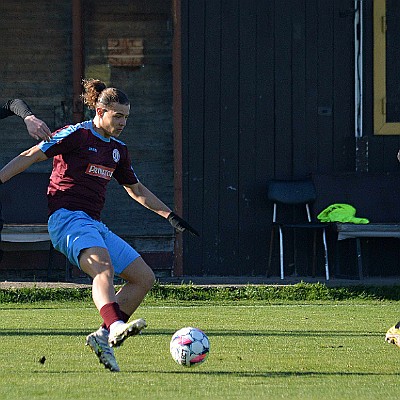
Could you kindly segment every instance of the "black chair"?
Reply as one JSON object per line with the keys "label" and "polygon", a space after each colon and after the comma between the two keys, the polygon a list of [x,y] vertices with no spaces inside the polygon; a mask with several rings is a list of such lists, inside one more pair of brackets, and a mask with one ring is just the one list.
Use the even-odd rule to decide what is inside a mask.
{"label": "black chair", "polygon": [[[277,229],[279,233],[280,261],[280,278],[284,280],[284,232],[288,230],[293,230],[294,240],[294,262],[296,266],[297,245],[296,244],[296,230],[308,230],[313,231],[313,265],[312,270],[313,276],[315,276],[316,266],[316,237],[318,232],[322,232],[322,239],[324,250],[326,280],[329,280],[329,273],[328,254],[326,232],[327,224],[312,221],[310,210],[310,205],[316,200],[316,191],[313,183],[311,179],[303,180],[271,180],[268,185],[268,198],[273,204],[273,211],[268,266],[266,275],[268,276],[270,271],[272,258],[274,239],[274,233]],[[302,218],[295,211],[295,206],[304,210]],[[286,210],[290,209],[290,212],[283,212]]]}

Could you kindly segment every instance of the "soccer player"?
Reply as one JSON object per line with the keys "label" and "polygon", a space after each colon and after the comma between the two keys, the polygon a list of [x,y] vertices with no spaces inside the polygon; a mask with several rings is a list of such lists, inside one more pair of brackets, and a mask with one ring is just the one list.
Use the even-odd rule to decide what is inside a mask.
{"label": "soccer player", "polygon": [[398,345],[396,346],[400,347],[400,322],[398,322],[398,323],[389,329],[386,334],[385,339],[388,343]]}
{"label": "soccer player", "polygon": [[[400,320],[399,322],[388,330],[385,336],[385,341],[386,341],[391,344],[394,344],[400,347]],[[400,149],[397,154],[397,158],[400,163]]]}
{"label": "soccer player", "polygon": [[26,102],[20,99],[13,99],[7,101],[0,109],[0,119],[15,115],[23,119],[27,127],[28,132],[30,136],[37,140],[42,140],[49,141],[51,137],[51,132],[46,123],[39,119],[35,116]]}
{"label": "soccer player", "polygon": [[[175,229],[182,232],[186,230],[195,235],[199,235],[190,225],[176,214],[140,182],[133,169],[126,145],[118,139],[126,124],[130,111],[130,102],[126,94],[115,88],[107,88],[105,84],[98,80],[84,80],[82,98],[89,109],[95,110],[94,119],[63,128],[55,132],[49,142],[43,141],[20,154],[0,170],[0,183],[4,183],[15,175],[23,171],[34,163],[53,158],[53,168],[48,189],[48,201],[49,213],[48,228],[51,240],[55,248],[65,255],[72,264],[76,265],[92,278],[92,294],[93,300],[104,322],[100,328],[87,336],[86,343],[95,353],[103,365],[112,371],[120,371],[112,348],[120,346],[127,337],[137,334],[147,326],[143,318],[128,322],[130,317],[138,307],[154,283],[155,278],[152,270],[132,247],[111,231],[100,221],[100,214],[104,204],[107,184],[113,177],[125,189],[130,197],[142,205],[168,220]],[[116,294],[113,285],[114,274],[118,275],[127,282]]]}

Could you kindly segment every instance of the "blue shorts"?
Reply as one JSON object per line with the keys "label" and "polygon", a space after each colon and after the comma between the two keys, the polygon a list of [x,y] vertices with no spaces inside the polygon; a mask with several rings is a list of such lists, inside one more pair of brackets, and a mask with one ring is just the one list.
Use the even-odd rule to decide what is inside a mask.
{"label": "blue shorts", "polygon": [[105,224],[92,218],[83,211],[71,211],[62,208],[53,213],[50,217],[48,223],[48,227],[50,238],[55,249],[59,251],[66,256],[70,263],[79,267],[79,255],[82,250],[93,247],[102,247],[108,250],[115,273],[120,274],[131,263],[140,256],[138,252],[122,239],[107,228]]}

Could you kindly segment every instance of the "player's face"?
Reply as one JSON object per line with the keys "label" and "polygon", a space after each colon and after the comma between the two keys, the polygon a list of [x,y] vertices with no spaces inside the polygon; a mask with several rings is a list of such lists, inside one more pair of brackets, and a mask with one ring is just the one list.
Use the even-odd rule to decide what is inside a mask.
{"label": "player's face", "polygon": [[101,127],[105,137],[111,137],[109,136],[118,137],[126,125],[130,110],[130,105],[124,105],[117,103],[113,103],[106,107],[99,107],[97,110],[99,116]]}

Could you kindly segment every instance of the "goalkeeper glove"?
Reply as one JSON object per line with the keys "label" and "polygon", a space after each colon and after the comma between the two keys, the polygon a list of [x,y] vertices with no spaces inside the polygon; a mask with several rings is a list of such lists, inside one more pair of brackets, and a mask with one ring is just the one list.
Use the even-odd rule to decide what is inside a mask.
{"label": "goalkeeper glove", "polygon": [[180,217],[173,212],[171,212],[168,216],[167,218],[169,222],[176,230],[180,232],[184,232],[186,229],[191,234],[195,236],[200,236],[198,232],[193,228],[185,221]]}

